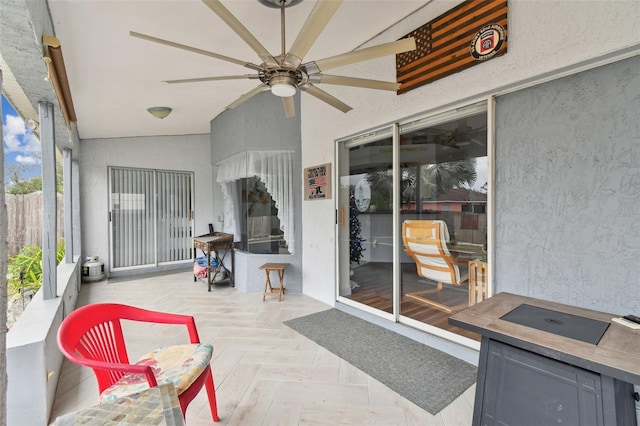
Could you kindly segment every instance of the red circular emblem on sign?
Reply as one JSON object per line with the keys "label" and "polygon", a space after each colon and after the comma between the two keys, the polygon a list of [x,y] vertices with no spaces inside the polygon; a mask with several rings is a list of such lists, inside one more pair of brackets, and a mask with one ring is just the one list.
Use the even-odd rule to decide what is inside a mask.
{"label": "red circular emblem on sign", "polygon": [[484,61],[490,59],[497,54],[505,39],[505,35],[504,28],[497,24],[491,24],[481,28],[476,34],[472,40],[470,48],[471,54],[475,59]]}

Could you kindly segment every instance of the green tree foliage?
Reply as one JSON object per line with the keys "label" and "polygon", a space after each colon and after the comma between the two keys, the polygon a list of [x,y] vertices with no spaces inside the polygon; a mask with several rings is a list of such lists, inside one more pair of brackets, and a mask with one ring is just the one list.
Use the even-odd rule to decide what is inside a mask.
{"label": "green tree foliage", "polygon": [[30,179],[13,182],[12,185],[6,192],[10,194],[19,195],[27,194],[43,190],[42,189],[42,181],[40,177],[35,177]]}
{"label": "green tree foliage", "polygon": [[476,158],[470,158],[465,160],[426,165],[421,167],[422,179],[427,189],[433,194],[443,195],[452,189],[463,185],[472,186],[475,182],[477,178],[476,167]]}
{"label": "green tree foliage", "polygon": [[[455,188],[474,185],[477,178],[475,157],[465,160],[410,166],[403,167],[400,176],[401,195],[402,203],[416,202],[416,190],[419,181],[420,183],[421,199],[437,199],[438,195],[443,195]],[[371,204],[376,206],[376,212],[391,212],[392,200],[392,171],[385,169],[371,172],[367,175],[367,179],[371,186],[372,194]],[[417,178],[420,173],[420,179]]]}
{"label": "green tree foliage", "polygon": [[[15,164],[10,167],[8,172],[9,176],[8,180],[9,184],[6,190],[7,193],[16,195],[33,193],[42,190],[42,180],[40,176],[26,179],[23,176],[27,169],[22,165]],[[59,193],[63,193],[62,175],[63,173],[62,167],[58,166],[56,168],[56,191]]]}
{"label": "green tree foliage", "polygon": [[374,206],[376,212],[383,213],[390,212],[392,204],[392,171],[387,169],[370,172],[366,177],[371,187],[371,206]]}
{"label": "green tree foliage", "polygon": [[[42,286],[42,249],[36,245],[24,246],[17,255],[9,259],[8,272],[9,277],[8,282],[8,292],[10,296],[17,293],[24,288],[32,288],[36,291]],[[65,251],[64,241],[61,241],[57,247],[56,262],[58,265],[63,258]]]}

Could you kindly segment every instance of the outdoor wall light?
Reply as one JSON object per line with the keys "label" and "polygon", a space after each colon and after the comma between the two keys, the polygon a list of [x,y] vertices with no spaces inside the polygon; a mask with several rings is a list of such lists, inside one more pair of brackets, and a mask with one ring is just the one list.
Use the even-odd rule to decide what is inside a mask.
{"label": "outdoor wall light", "polygon": [[32,132],[35,132],[38,127],[38,122],[32,118],[27,118],[25,122],[26,127]]}
{"label": "outdoor wall light", "polygon": [[150,114],[157,118],[162,119],[166,118],[172,111],[172,108],[168,107],[151,107],[146,110],[150,113]]}

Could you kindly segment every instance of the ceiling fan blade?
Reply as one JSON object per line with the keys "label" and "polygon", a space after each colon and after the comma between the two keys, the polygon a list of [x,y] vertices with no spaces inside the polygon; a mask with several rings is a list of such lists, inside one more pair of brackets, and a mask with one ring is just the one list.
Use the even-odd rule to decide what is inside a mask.
{"label": "ceiling fan blade", "polygon": [[304,64],[304,67],[308,73],[315,73],[329,69],[369,60],[413,50],[416,48],[415,39],[412,37],[402,39],[397,41],[386,43],[380,45],[349,52]]}
{"label": "ceiling fan blade", "polygon": [[162,81],[165,83],[172,84],[185,83],[202,82],[223,80],[246,79],[259,79],[259,75],[231,75],[229,76],[220,76],[210,77],[192,78],[186,79],[168,80]]}
{"label": "ceiling fan blade", "polygon": [[294,97],[292,96],[290,97],[282,97],[282,100],[286,118],[291,118],[295,116],[295,108]]}
{"label": "ceiling fan blade", "polygon": [[277,67],[280,65],[267,50],[235,16],[218,0],[201,0],[219,17],[254,50],[267,66]]}
{"label": "ceiling fan blade", "polygon": [[313,83],[318,83],[339,85],[346,86],[366,88],[381,90],[397,91],[401,85],[400,83],[375,80],[342,76],[321,74],[313,74],[309,76],[309,81]]}
{"label": "ceiling fan blade", "polygon": [[178,43],[132,31],[129,31],[130,36],[141,39],[164,45],[176,48],[206,56],[240,65],[257,71],[263,70],[260,66],[253,64],[249,62],[240,60],[208,51],[196,48]]}
{"label": "ceiling fan blade", "polygon": [[265,84],[261,84],[261,85],[242,95],[236,100],[227,106],[226,109],[232,109],[238,106],[244,102],[264,91],[269,90],[269,86]]}
{"label": "ceiling fan blade", "polygon": [[311,84],[308,84],[298,87],[303,91],[325,102],[341,111],[345,113],[351,110],[352,108],[326,92],[316,87]]}
{"label": "ceiling fan blade", "polygon": [[285,58],[284,63],[290,65],[295,68],[299,66],[302,60],[319,35],[333,16],[342,3],[342,0],[319,0],[310,14]]}

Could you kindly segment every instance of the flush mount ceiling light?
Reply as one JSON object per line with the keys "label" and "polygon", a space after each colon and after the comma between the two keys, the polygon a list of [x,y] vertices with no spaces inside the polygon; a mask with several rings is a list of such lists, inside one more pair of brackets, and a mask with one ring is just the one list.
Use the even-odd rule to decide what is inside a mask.
{"label": "flush mount ceiling light", "polygon": [[151,107],[146,110],[150,113],[150,114],[157,118],[162,119],[166,118],[172,111],[172,108],[168,107]]}

